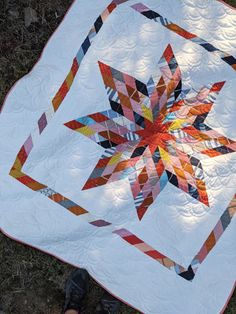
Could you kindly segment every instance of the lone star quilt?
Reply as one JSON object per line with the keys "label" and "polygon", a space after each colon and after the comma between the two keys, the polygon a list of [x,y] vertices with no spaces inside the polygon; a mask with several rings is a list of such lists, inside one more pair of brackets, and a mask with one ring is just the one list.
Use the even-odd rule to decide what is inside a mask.
{"label": "lone star quilt", "polygon": [[85,268],[102,285],[113,294],[143,313],[158,314],[215,314],[222,313],[235,285],[236,275],[236,37],[236,11],[215,0],[100,0],[77,0],[48,44],[39,61],[28,75],[21,79],[8,95],[0,116],[0,230],[10,237],[39,249],[75,266]]}

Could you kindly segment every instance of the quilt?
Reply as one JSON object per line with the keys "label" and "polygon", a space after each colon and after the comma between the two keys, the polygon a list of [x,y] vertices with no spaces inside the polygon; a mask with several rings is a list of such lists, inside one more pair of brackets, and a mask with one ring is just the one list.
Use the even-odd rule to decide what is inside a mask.
{"label": "quilt", "polygon": [[75,266],[86,268],[92,277],[113,294],[143,313],[158,314],[215,314],[222,313],[235,285],[236,272],[236,87],[236,11],[216,0],[75,0],[64,20],[47,45],[40,59],[31,72],[20,80],[8,95],[0,115],[0,230],[10,237],[39,249]]}

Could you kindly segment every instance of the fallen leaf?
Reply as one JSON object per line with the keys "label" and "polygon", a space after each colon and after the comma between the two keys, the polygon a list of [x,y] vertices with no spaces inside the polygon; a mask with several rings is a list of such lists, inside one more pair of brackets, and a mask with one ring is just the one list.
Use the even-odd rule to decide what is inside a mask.
{"label": "fallen leaf", "polygon": [[28,27],[33,23],[38,21],[37,12],[33,9],[30,7],[28,7],[24,9],[24,16],[25,26]]}

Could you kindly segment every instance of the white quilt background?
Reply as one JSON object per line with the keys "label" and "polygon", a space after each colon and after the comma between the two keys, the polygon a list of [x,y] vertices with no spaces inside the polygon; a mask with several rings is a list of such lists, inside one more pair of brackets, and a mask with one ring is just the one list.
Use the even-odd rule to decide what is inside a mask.
{"label": "white quilt background", "polygon": [[[72,87],[60,108],[35,145],[23,169],[30,176],[74,201],[98,217],[128,229],[158,250],[183,266],[188,266],[221,216],[236,191],[236,153],[204,160],[203,167],[206,174],[206,184],[211,206],[207,207],[169,183],[150,207],[140,223],[138,219],[128,180],[123,180],[85,191],[81,190],[104,150],[89,139],[65,127],[64,123],[82,116],[110,108],[104,85],[97,62],[101,61],[144,82],[158,70],[158,62],[166,46],[170,43],[180,67],[184,87],[199,89],[205,84],[221,81],[226,81],[207,119],[210,126],[231,139],[236,139],[236,72],[227,64],[199,46],[184,39],[131,9],[130,5],[139,2],[131,0],[117,8],[109,17],[93,43],[83,61]],[[51,105],[51,101],[70,69],[72,61],[93,23],[110,1],[77,0],[48,44],[40,60],[30,74],[21,79],[8,96],[0,118],[0,178],[0,229],[10,236],[56,256],[71,264],[86,268],[93,277],[114,294],[142,312],[154,314],[215,314],[221,311],[235,282],[236,274],[236,219],[234,218],[222,237],[201,265],[193,281],[189,282],[159,264],[107,230],[95,228],[44,196],[29,189],[8,175],[19,149],[36,125],[39,117]],[[236,12],[216,1],[187,1],[145,0],[141,2],[188,31],[203,38],[220,49],[236,56]]]}

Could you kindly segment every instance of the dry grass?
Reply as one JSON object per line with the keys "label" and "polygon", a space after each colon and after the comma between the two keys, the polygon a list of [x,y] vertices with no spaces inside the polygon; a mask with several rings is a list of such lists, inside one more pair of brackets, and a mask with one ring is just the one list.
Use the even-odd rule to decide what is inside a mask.
{"label": "dry grass", "polygon": [[[64,282],[73,267],[62,263],[54,258],[13,241],[0,234],[0,292],[0,313],[9,314],[53,314],[60,313],[63,300],[63,290]],[[58,25],[69,6],[72,0],[2,0],[0,3],[0,36],[1,40],[0,45],[0,104],[1,104],[7,92],[14,82],[27,73],[28,73],[37,60],[48,39]],[[94,307],[102,292],[96,283],[91,280],[86,313],[94,313]],[[35,10],[37,14],[37,21],[28,26],[25,25],[24,10],[29,7]],[[234,294],[228,307],[225,314],[236,314],[236,294]],[[124,305],[122,308],[121,313],[125,314],[137,312]],[[229,3],[236,6],[236,0],[229,1]]]}

